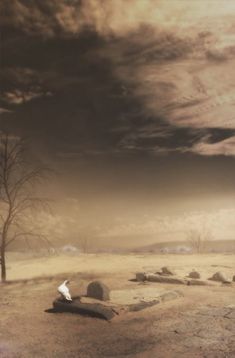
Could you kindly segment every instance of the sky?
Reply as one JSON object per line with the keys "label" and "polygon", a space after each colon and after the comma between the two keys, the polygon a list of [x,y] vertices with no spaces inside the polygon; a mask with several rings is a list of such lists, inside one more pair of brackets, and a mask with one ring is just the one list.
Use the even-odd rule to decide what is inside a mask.
{"label": "sky", "polygon": [[234,239],[235,191],[235,84],[235,2],[230,0],[8,0],[2,0],[0,6],[1,39],[0,90],[0,129],[28,139],[30,151],[35,159],[45,163],[56,170],[57,174],[44,189],[54,198],[55,215],[44,218],[51,230],[62,237],[69,233],[69,238],[78,237],[80,231],[96,232],[102,242],[118,245],[137,245],[154,241],[182,239],[193,226],[202,227],[206,222],[216,239]]}

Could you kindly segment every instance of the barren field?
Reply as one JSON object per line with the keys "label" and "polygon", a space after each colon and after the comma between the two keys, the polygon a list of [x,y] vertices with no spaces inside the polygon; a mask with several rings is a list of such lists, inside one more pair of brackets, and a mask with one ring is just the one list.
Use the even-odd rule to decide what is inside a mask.
{"label": "barren field", "polygon": [[57,296],[56,288],[65,279],[71,279],[70,288],[72,295],[84,294],[88,283],[95,279],[101,280],[112,289],[133,288],[144,284],[131,281],[137,271],[149,271],[154,272],[167,265],[173,268],[179,276],[185,276],[193,269],[197,269],[205,280],[217,271],[222,271],[231,279],[235,272],[235,255],[202,255],[114,255],[108,254],[72,256],[68,255],[36,258],[28,257],[11,252],[8,258],[8,279],[14,282],[1,286],[0,305],[1,309],[0,334],[0,357],[35,357],[62,358],[69,357],[90,358],[117,357],[160,358],[235,357],[235,285],[220,285],[215,287],[174,285],[147,282],[146,287],[161,287],[180,290],[185,296],[176,300],[167,302],[138,312],[131,312],[109,321],[67,313],[48,313],[44,311],[52,306],[52,302]]}

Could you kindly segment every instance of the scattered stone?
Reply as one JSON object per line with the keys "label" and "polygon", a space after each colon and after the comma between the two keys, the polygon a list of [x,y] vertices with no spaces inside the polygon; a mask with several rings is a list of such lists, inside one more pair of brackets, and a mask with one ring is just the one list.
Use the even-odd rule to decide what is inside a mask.
{"label": "scattered stone", "polygon": [[137,288],[120,290],[112,290],[110,296],[110,304],[116,307],[120,306],[124,307],[128,307],[128,311],[137,311],[156,305],[163,303],[167,301],[176,299],[184,295],[180,291],[176,290],[166,290],[165,288],[159,287],[159,285],[153,286],[144,287],[138,286]]}
{"label": "scattered stone", "polygon": [[106,301],[110,299],[110,292],[109,288],[106,285],[99,281],[94,281],[90,283],[87,288],[87,296],[90,297],[94,298],[99,300]]}
{"label": "scattered stone", "polygon": [[189,279],[187,282],[188,285],[192,285],[205,286],[212,286],[219,285],[217,284],[219,283],[206,280],[194,279]]}
{"label": "scattered stone", "polygon": [[167,302],[167,301],[175,299],[183,296],[183,294],[179,291],[169,291],[165,293],[163,293],[160,297],[162,302]]}
{"label": "scattered stone", "polygon": [[209,280],[216,281],[224,283],[228,283],[232,282],[228,280],[224,273],[220,272],[216,272],[210,279],[209,277]]}
{"label": "scattered stone", "polygon": [[231,309],[231,311],[227,313],[224,317],[226,317],[226,318],[234,320],[235,318],[235,310],[233,309]]}
{"label": "scattered stone", "polygon": [[143,272],[140,272],[136,273],[136,279],[138,282],[142,282],[146,281],[146,274]]}
{"label": "scattered stone", "polygon": [[161,271],[163,275],[175,275],[175,273],[170,267],[166,266],[164,267],[162,267]]}
{"label": "scattered stone", "polygon": [[188,277],[195,279],[200,279],[201,277],[200,273],[194,270],[193,271],[189,273]]}
{"label": "scattered stone", "polygon": [[181,278],[175,277],[170,277],[151,273],[153,274],[147,274],[146,276],[148,281],[153,282],[167,283],[178,284],[187,284],[187,280]]}
{"label": "scattered stone", "polygon": [[146,308],[148,308],[161,303],[161,300],[159,299],[158,299],[151,301],[141,302],[134,304],[133,304],[129,306],[129,310],[130,312],[134,312],[142,310]]}
{"label": "scattered stone", "polygon": [[235,305],[234,304],[230,304],[224,307],[227,309],[227,308],[230,309],[235,310]]}

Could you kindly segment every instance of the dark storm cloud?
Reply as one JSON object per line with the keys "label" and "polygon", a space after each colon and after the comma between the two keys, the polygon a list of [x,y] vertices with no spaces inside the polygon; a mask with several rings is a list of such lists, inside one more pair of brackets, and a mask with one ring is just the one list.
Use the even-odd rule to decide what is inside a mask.
{"label": "dark storm cloud", "polygon": [[30,35],[36,35],[48,37],[54,36],[67,31],[73,31],[73,17],[76,6],[79,6],[80,1],[75,1],[73,6],[72,2],[60,0],[51,0],[47,1],[43,0],[13,0],[11,1],[3,0],[1,6],[1,22],[3,27],[11,33],[12,30]]}
{"label": "dark storm cloud", "polygon": [[[227,153],[232,155],[234,121],[229,119],[235,97],[233,90],[233,77],[225,74],[225,85],[218,84],[209,71],[212,65],[219,74],[224,72],[224,62],[229,69],[233,64],[229,62],[234,51],[233,45],[218,46],[218,36],[209,31],[176,32],[164,25],[159,14],[165,12],[163,1],[140,1],[136,0],[112,2],[90,0],[86,1],[52,0],[45,1],[33,0],[5,0],[1,2],[2,10],[3,51],[1,73],[1,85],[2,126],[34,138],[42,138],[55,153],[71,157],[87,153],[95,155],[106,152],[117,153],[128,151],[138,151],[152,153],[192,151],[199,154],[204,154],[210,144],[229,141]],[[217,113],[227,105],[226,116]],[[202,144],[204,150],[198,150]],[[215,152],[219,152],[219,144]],[[227,27],[223,32],[227,34]]]}
{"label": "dark storm cloud", "polygon": [[[18,67],[7,68],[7,72],[3,72],[2,101],[7,108],[14,111],[8,118],[7,125],[28,135],[48,137],[56,150],[95,151],[111,149],[120,138],[120,134],[116,132],[111,135],[107,132],[123,121],[126,111],[131,117],[133,99],[124,99],[122,84],[113,76],[111,63],[97,55],[94,50],[88,49],[91,43],[95,46],[103,47],[102,40],[92,32],[84,32],[77,40],[53,39],[43,40],[37,39],[37,50],[47,48],[46,58],[42,62],[40,56],[31,56],[31,63],[27,63],[27,68],[23,67],[24,61],[19,65],[16,56],[21,56],[21,47],[15,54],[14,60]],[[29,39],[25,53],[34,52],[34,42]],[[40,95],[36,96],[36,89]],[[135,103],[134,108],[139,106]],[[27,54],[24,59],[27,61]]]}

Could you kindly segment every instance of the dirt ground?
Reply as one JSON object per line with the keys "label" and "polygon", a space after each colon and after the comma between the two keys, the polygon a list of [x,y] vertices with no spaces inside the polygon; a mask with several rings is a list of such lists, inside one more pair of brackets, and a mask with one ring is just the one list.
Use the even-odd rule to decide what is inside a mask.
{"label": "dirt ground", "polygon": [[48,357],[62,358],[73,357],[83,358],[124,357],[149,358],[192,358],[202,357],[206,358],[235,357],[235,284],[215,287],[172,285],[153,283],[145,284],[149,286],[163,285],[168,289],[179,289],[185,296],[138,312],[130,312],[109,322],[99,319],[67,313],[48,313],[44,311],[52,306],[52,302],[57,296],[56,288],[63,279],[71,279],[71,295],[84,294],[88,283],[94,279],[100,279],[112,289],[133,288],[143,284],[130,281],[136,272],[142,270],[155,272],[165,265],[169,265],[180,275],[184,276],[194,269],[200,271],[203,278],[207,278],[217,271],[223,271],[230,279],[235,273],[235,255],[102,255],[59,256],[39,258],[25,257],[11,253],[8,262],[8,279],[17,281],[1,286],[0,303],[1,310],[0,331],[0,357],[26,358],[35,357],[41,358]]}

